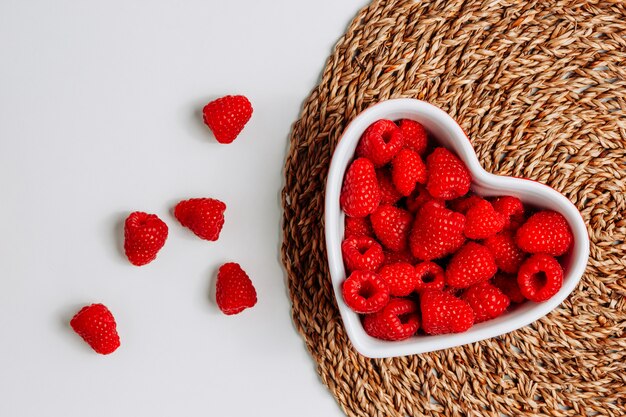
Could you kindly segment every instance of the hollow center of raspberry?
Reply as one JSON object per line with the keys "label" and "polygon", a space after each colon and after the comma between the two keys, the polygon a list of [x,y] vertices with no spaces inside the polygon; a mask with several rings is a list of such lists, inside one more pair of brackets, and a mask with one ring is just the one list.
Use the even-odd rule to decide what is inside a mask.
{"label": "hollow center of raspberry", "polygon": [[546,285],[547,281],[547,277],[545,273],[546,272],[540,271],[531,276],[530,280],[530,284],[532,288],[536,291],[538,291]]}
{"label": "hollow center of raspberry", "polygon": [[376,288],[373,286],[371,282],[367,281],[362,284],[362,285],[359,291],[359,295],[366,299],[367,299],[373,296],[376,292]]}
{"label": "hollow center of raspberry", "polygon": [[382,137],[383,142],[386,144],[387,144],[391,141],[392,137],[392,132],[390,131],[385,131],[387,132],[383,132]]}
{"label": "hollow center of raspberry", "polygon": [[410,321],[411,315],[412,314],[406,313],[398,316],[398,318],[401,324],[406,324]]}
{"label": "hollow center of raspberry", "polygon": [[431,272],[427,272],[423,277],[422,275],[422,282],[426,284],[429,283],[434,282],[436,277],[436,274]]}
{"label": "hollow center of raspberry", "polygon": [[360,255],[365,255],[370,248],[370,245],[368,244],[366,245],[361,245],[357,247],[357,249]]}

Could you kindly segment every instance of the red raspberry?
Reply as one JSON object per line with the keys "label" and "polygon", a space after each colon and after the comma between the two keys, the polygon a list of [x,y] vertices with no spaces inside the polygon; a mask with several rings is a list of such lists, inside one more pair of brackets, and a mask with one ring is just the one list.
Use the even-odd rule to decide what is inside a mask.
{"label": "red raspberry", "polygon": [[417,313],[417,306],[413,301],[406,299],[391,299],[387,305],[379,312],[364,316],[363,325],[365,332],[373,337],[384,340],[395,341],[407,339],[416,333],[419,327],[419,318]]}
{"label": "red raspberry", "polygon": [[476,203],[484,200],[480,197],[476,195],[472,195],[463,198],[452,200],[449,205],[452,210],[464,214],[466,214],[469,209]]}
{"label": "red raspberry", "polygon": [[573,240],[573,236],[567,221],[561,214],[554,211],[544,210],[533,215],[517,230],[516,237],[516,242],[520,249],[529,253],[545,253],[552,256],[559,256],[567,252],[571,245]]}
{"label": "red raspberry", "polygon": [[389,120],[378,120],[368,127],[363,134],[356,149],[356,153],[357,157],[364,157],[368,159],[377,167],[381,167],[389,163],[394,156],[401,150],[404,144],[404,140],[400,128],[393,122]]}
{"label": "red raspberry", "polygon": [[378,208],[370,217],[374,232],[379,241],[387,248],[393,251],[404,251],[407,247],[408,237],[413,220],[413,216],[406,211],[393,206],[385,205]]}
{"label": "red raspberry", "polygon": [[120,339],[116,329],[116,323],[114,317],[107,307],[102,304],[92,304],[82,308],[71,320],[70,324],[74,331],[84,339],[94,351],[100,354],[106,355],[115,351],[120,345]]}
{"label": "red raspberry", "polygon": [[427,158],[428,179],[427,188],[430,193],[433,197],[449,200],[463,196],[469,191],[471,182],[470,174],[463,162],[447,149],[439,147],[434,150]]}
{"label": "red raspberry", "polygon": [[376,169],[376,173],[381,196],[381,200],[380,203],[381,205],[385,204],[392,205],[396,204],[402,197],[399,191],[394,186],[391,173],[388,168]]}
{"label": "red raspberry", "polygon": [[342,286],[342,294],[345,302],[355,313],[367,314],[379,311],[388,303],[390,294],[388,284],[377,274],[370,271],[354,271],[344,282]]}
{"label": "red raspberry", "polygon": [[493,285],[497,287],[514,303],[519,303],[523,302],[526,298],[522,294],[518,284],[516,275],[508,275],[501,273],[497,273],[493,280]]}
{"label": "red raspberry", "polygon": [[524,207],[522,203],[518,198],[510,196],[503,196],[495,199],[492,203],[493,208],[499,213],[505,216],[505,229],[516,229],[524,220]]}
{"label": "red raspberry", "polygon": [[435,201],[430,201],[423,205],[416,217],[409,239],[410,248],[415,257],[422,260],[431,260],[443,257],[454,252],[462,246],[465,240],[463,232],[465,224],[465,217],[461,214],[447,209]]}
{"label": "red raspberry", "polygon": [[395,252],[387,250],[383,250],[385,258],[383,265],[387,265],[395,263],[402,262],[413,264],[417,261],[416,259],[408,249],[400,252]]}
{"label": "red raspberry", "polygon": [[231,96],[230,95],[215,100],[209,103],[204,107],[203,112],[204,122],[212,131],[216,139],[219,143],[226,144],[233,142],[242,130],[251,117],[253,110],[251,104],[247,98],[241,95]]}
{"label": "red raspberry", "polygon": [[174,215],[183,226],[188,228],[195,234],[202,239],[212,241],[216,241],[219,237],[222,228],[224,223],[224,212],[227,206],[222,202],[216,199],[208,198],[192,198],[178,203],[175,208]]}
{"label": "red raspberry", "polygon": [[409,196],[414,190],[418,183],[422,184],[426,183],[427,177],[426,166],[419,155],[414,151],[407,149],[403,149],[392,159],[392,180],[397,190],[404,196]]}
{"label": "red raspberry", "polygon": [[452,287],[459,288],[467,288],[480,282],[488,280],[496,274],[497,268],[493,255],[486,247],[475,242],[467,242],[459,251],[455,253],[450,261],[446,271],[446,284]]}
{"label": "red raspberry", "polygon": [[383,251],[381,245],[369,237],[354,237],[346,239],[342,243],[342,253],[345,264],[348,271],[359,270],[365,270],[376,271],[380,266],[384,259]]}
{"label": "red raspberry", "polygon": [[483,241],[483,243],[491,252],[494,256],[496,264],[500,270],[507,273],[516,274],[527,255],[516,246],[512,233],[506,231],[490,237]]}
{"label": "red raspberry", "polygon": [[235,263],[225,263],[219,268],[216,283],[216,301],[218,306],[223,313],[227,315],[232,315],[237,314],[248,308],[253,307],[257,302],[257,296],[256,291],[249,277],[239,264]]}
{"label": "red raspberry", "polygon": [[462,297],[470,306],[474,312],[475,316],[475,323],[478,323],[495,318],[504,313],[510,304],[510,299],[496,287],[487,282],[481,282],[465,290]]}
{"label": "red raspberry", "polygon": [[394,263],[382,267],[378,273],[381,278],[388,283],[391,296],[396,296],[401,297],[408,296],[415,288],[416,282],[415,271],[413,266],[407,263]]}
{"label": "red raspberry", "polygon": [[368,217],[361,218],[345,216],[345,229],[344,236],[346,239],[352,237],[374,237],[374,233],[372,228],[371,223]]}
{"label": "red raspberry", "polygon": [[501,214],[496,212],[488,201],[482,200],[475,203],[467,210],[466,217],[465,235],[471,239],[484,239],[494,235],[501,231],[505,224],[505,217]]}
{"label": "red raspberry", "polygon": [[406,198],[406,207],[409,212],[413,213],[417,213],[424,204],[429,201],[436,201],[443,207],[445,207],[445,201],[440,199],[436,199],[430,195],[425,186],[421,184],[417,184],[416,188],[412,194]]}
{"label": "red raspberry", "polygon": [[524,297],[535,302],[542,302],[548,300],[560,290],[563,282],[563,271],[561,266],[555,258],[545,254],[535,254],[523,263],[519,270],[517,279],[520,290]]}
{"label": "red raspberry", "polygon": [[418,264],[414,267],[414,271],[416,279],[415,290],[419,293],[429,290],[441,290],[444,288],[445,280],[445,276],[443,268],[437,264],[432,262],[427,261]]}
{"label": "red raspberry", "polygon": [[398,122],[398,125],[403,135],[405,147],[414,151],[421,155],[423,155],[427,148],[428,143],[427,132],[421,124],[415,121],[408,119],[403,119]]}
{"label": "red raspberry", "polygon": [[128,259],[133,265],[140,266],[147,264],[154,260],[160,250],[164,245],[168,235],[168,227],[157,215],[140,212],[133,212],[125,220],[124,234],[125,238],[124,245],[125,252]]}
{"label": "red raspberry", "polygon": [[422,328],[428,334],[433,335],[464,332],[474,325],[474,313],[471,307],[464,301],[446,292],[439,290],[430,290],[421,294],[420,298],[422,317]]}
{"label": "red raspberry", "polygon": [[380,192],[374,167],[368,159],[360,158],[352,162],[346,173],[340,197],[340,203],[341,207],[346,214],[351,217],[364,217],[372,213],[378,207],[380,200]]}

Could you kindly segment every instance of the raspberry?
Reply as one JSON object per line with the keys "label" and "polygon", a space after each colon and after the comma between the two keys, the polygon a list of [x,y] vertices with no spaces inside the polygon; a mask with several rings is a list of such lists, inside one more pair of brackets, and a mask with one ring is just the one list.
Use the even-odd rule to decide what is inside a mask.
{"label": "raspberry", "polygon": [[381,245],[369,237],[353,237],[343,241],[341,246],[344,261],[348,271],[359,270],[363,270],[376,271],[380,266],[384,259],[383,251]]}
{"label": "raspberry", "polygon": [[365,314],[373,313],[381,310],[389,302],[389,288],[386,282],[376,273],[369,271],[354,271],[344,282],[342,286],[342,294],[345,302],[354,312]]}
{"label": "raspberry", "polygon": [[391,172],[386,168],[376,169],[376,173],[381,196],[381,200],[380,203],[381,205],[385,204],[392,205],[397,203],[402,197],[400,193],[395,187],[393,183],[392,176]]}
{"label": "raspberry", "polygon": [[178,203],[175,208],[174,215],[183,226],[188,228],[197,236],[204,240],[215,241],[219,238],[220,233],[224,223],[224,212],[227,206],[222,202],[216,199],[208,198],[192,198]]}
{"label": "raspberry", "polygon": [[407,149],[403,149],[392,159],[392,180],[397,190],[404,196],[409,196],[414,190],[418,183],[422,184],[426,183],[427,175],[426,166],[419,155],[414,151]]}
{"label": "raspberry", "polygon": [[399,252],[395,252],[387,250],[383,250],[385,258],[384,262],[382,266],[395,263],[402,262],[413,264],[417,261],[416,259],[408,249]]}
{"label": "raspberry", "polygon": [[415,266],[414,271],[416,279],[415,290],[419,293],[429,290],[441,290],[444,288],[445,276],[443,268],[437,264],[432,262],[426,261]]}
{"label": "raspberry", "polygon": [[491,204],[485,200],[475,202],[465,213],[466,218],[465,235],[471,239],[484,239],[494,235],[502,230],[506,221],[505,217],[501,214],[495,211]]}
{"label": "raspberry", "polygon": [[216,301],[218,306],[223,313],[227,315],[232,315],[237,314],[248,308],[253,307],[257,302],[257,296],[256,291],[249,277],[239,264],[230,262],[224,264],[219,268],[216,283]]}
{"label": "raspberry", "polygon": [[542,302],[548,300],[560,290],[563,280],[563,272],[562,268],[556,259],[551,256],[544,254],[535,254],[525,261],[520,268],[517,279],[520,290],[523,296],[528,299],[535,302]]}
{"label": "raspberry", "polygon": [[527,256],[516,245],[512,233],[506,231],[490,237],[483,241],[483,244],[490,250],[494,257],[497,267],[505,273],[515,274]]}
{"label": "raspberry", "polygon": [[377,168],[386,165],[402,148],[404,144],[404,140],[401,131],[395,123],[389,120],[378,120],[367,128],[363,134],[356,149],[356,153],[357,157],[364,157],[370,160]]}
{"label": "raspberry", "polygon": [[388,284],[391,296],[397,296],[401,297],[408,296],[415,288],[416,282],[415,271],[413,266],[407,263],[394,263],[382,267],[379,272],[379,276]]}
{"label": "raspberry", "polygon": [[387,248],[393,251],[404,251],[407,247],[408,237],[413,220],[413,216],[406,211],[393,206],[385,205],[378,208],[370,217],[374,232],[379,241]]}
{"label": "raspberry", "polygon": [[462,299],[468,303],[474,312],[475,316],[475,323],[478,323],[495,318],[499,316],[506,311],[510,303],[510,299],[496,287],[487,282],[481,282],[467,289],[463,294]]}
{"label": "raspberry", "polygon": [[340,197],[340,203],[341,207],[346,214],[351,217],[364,217],[372,213],[378,207],[380,200],[380,192],[373,164],[368,159],[360,158],[352,162],[346,173]]}
{"label": "raspberry", "polygon": [[463,196],[469,191],[471,182],[470,174],[463,162],[447,149],[439,147],[434,150],[427,158],[427,164],[428,176],[427,189],[433,197],[449,200]]}
{"label": "raspberry", "polygon": [[450,208],[454,211],[464,214],[466,214],[471,207],[478,202],[483,201],[483,199],[476,195],[473,195],[454,200],[450,202]]}
{"label": "raspberry", "polygon": [[409,242],[411,250],[414,256],[421,260],[431,260],[443,257],[454,252],[462,246],[465,240],[463,232],[465,224],[465,217],[461,214],[447,209],[435,201],[430,201],[423,205],[417,215],[409,237]]}
{"label": "raspberry", "polygon": [[209,103],[204,107],[203,112],[204,122],[211,130],[219,143],[226,144],[233,142],[242,130],[251,117],[253,112],[251,104],[247,98],[241,95],[231,96],[230,95],[215,100]]}
{"label": "raspberry", "polygon": [[106,355],[115,351],[120,345],[120,339],[116,329],[116,323],[114,317],[107,307],[102,304],[92,304],[82,308],[71,320],[70,324],[73,330],[85,340],[93,350],[100,354]]}
{"label": "raspberry", "polygon": [[445,207],[445,203],[444,200],[436,199],[430,195],[425,186],[421,184],[417,184],[416,188],[412,194],[406,198],[405,204],[408,211],[412,213],[417,213],[424,204],[429,201],[436,201],[443,207]]}
{"label": "raspberry", "polygon": [[368,217],[361,218],[345,216],[345,227],[344,236],[346,239],[352,237],[374,237],[374,233],[372,228],[371,223]]}
{"label": "raspberry", "polygon": [[140,212],[133,212],[125,220],[124,234],[125,238],[124,245],[125,253],[128,259],[133,265],[140,266],[147,264],[154,260],[160,250],[164,245],[168,235],[168,227],[157,215]]}
{"label": "raspberry", "polygon": [[518,198],[510,196],[503,196],[495,199],[492,203],[493,208],[499,213],[505,216],[505,229],[517,229],[517,226],[524,221],[524,207],[522,203]]}
{"label": "raspberry", "polygon": [[573,240],[573,236],[567,221],[561,214],[554,211],[545,210],[532,215],[517,231],[515,240],[520,249],[529,253],[545,253],[552,256],[559,256],[567,252],[571,245]]}
{"label": "raspberry", "polygon": [[497,268],[494,257],[486,247],[475,242],[468,242],[456,253],[453,256],[449,263],[446,273],[446,284],[455,288],[467,288],[480,282],[488,280],[496,274]]}
{"label": "raspberry", "polygon": [[398,125],[403,135],[405,147],[414,151],[421,155],[423,155],[427,148],[428,143],[427,132],[421,124],[415,121],[408,119],[403,119],[398,122]]}
{"label": "raspberry", "polygon": [[413,301],[406,299],[392,299],[382,310],[376,313],[365,316],[363,320],[363,326],[366,333],[373,337],[384,340],[395,341],[407,339],[416,333],[419,327],[419,318],[417,314],[417,306]]}
{"label": "raspberry", "polygon": [[519,303],[523,302],[526,298],[522,294],[520,290],[519,286],[517,282],[517,276],[513,275],[509,275],[497,273],[493,280],[493,285],[500,289],[513,303]]}
{"label": "raspberry", "polygon": [[434,335],[450,333],[459,333],[468,330],[474,324],[474,313],[471,307],[464,301],[446,292],[439,290],[431,290],[423,292],[420,297],[422,317],[422,328],[427,334]]}

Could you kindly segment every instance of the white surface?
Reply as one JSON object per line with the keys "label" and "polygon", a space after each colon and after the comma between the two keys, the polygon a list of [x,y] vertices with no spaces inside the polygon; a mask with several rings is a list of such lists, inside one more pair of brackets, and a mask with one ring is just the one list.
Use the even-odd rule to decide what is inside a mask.
{"label": "white surface", "polygon": [[[280,211],[279,196],[288,132],[310,90],[314,87],[331,48],[365,0],[343,1],[133,1],[4,1],[0,2],[0,192],[0,416],[247,416],[251,415],[302,416],[343,415],[320,380],[291,319],[283,269],[278,259]],[[120,253],[120,225],[126,214],[135,209],[158,213],[170,226],[170,237],[155,263],[133,268]],[[201,122],[199,111],[208,100],[227,93],[246,93],[256,111],[242,135],[231,145],[218,145]],[[117,318],[123,346],[108,358],[95,354],[67,327],[69,319],[83,303],[104,302]],[[212,196],[227,202],[226,223],[218,243],[203,242],[176,224],[168,210],[180,199],[195,196]],[[214,271],[224,261],[239,261],[255,283],[260,300],[255,308],[233,318],[220,314],[213,300]]]}
{"label": "white surface", "polygon": [[[336,297],[347,332],[355,348],[364,355],[371,357],[389,357],[427,352],[467,344],[513,331],[542,317],[559,305],[577,285],[585,269],[589,254],[589,241],[586,226],[576,207],[565,197],[548,186],[529,180],[498,176],[488,173],[481,167],[473,148],[460,126],[444,111],[426,102],[410,99],[397,99],[387,101],[371,107],[354,119],[346,129],[332,159],[327,184],[325,206],[326,239],[332,279]],[[527,302],[495,319],[476,325],[464,333],[433,336],[418,336],[399,342],[391,342],[375,339],[366,334],[359,318],[345,303],[341,295],[341,286],[346,277],[340,248],[343,237],[344,216],[340,208],[339,201],[342,179],[360,138],[367,127],[377,120],[382,119],[398,120],[405,118],[419,121],[440,144],[452,150],[465,163],[472,175],[472,190],[478,194],[486,197],[493,196],[512,195],[533,206],[558,211],[568,220],[574,236],[574,243],[564,266],[564,282],[559,292],[546,302],[540,303]]]}

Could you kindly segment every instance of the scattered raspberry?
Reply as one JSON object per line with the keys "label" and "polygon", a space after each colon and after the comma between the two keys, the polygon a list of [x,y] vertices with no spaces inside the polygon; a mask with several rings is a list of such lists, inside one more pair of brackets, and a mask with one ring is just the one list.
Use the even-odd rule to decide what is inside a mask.
{"label": "scattered raspberry", "polygon": [[157,215],[140,212],[133,212],[125,220],[124,234],[125,238],[124,245],[125,252],[128,259],[133,265],[140,266],[147,264],[155,259],[159,251],[164,245],[168,235],[168,227]]}
{"label": "scattered raspberry", "polygon": [[562,268],[556,259],[551,256],[544,254],[535,254],[523,263],[519,270],[517,279],[520,290],[523,296],[528,299],[535,302],[542,302],[548,300],[560,290],[563,280],[563,272]]}
{"label": "scattered raspberry", "polygon": [[459,251],[455,253],[450,261],[446,271],[446,284],[452,287],[459,288],[467,288],[480,282],[488,280],[495,275],[497,268],[494,257],[486,247],[475,242],[467,242]]}
{"label": "scattered raspberry", "polygon": [[509,229],[516,230],[519,225],[524,221],[524,207],[522,203],[518,198],[510,196],[502,196],[504,197],[499,197],[493,200],[492,204],[494,209],[501,214],[505,216],[505,229]]}
{"label": "scattered raspberry", "polygon": [[401,262],[409,263],[410,264],[414,264],[417,260],[408,249],[404,250],[400,252],[395,252],[383,249],[385,259],[382,266],[386,265]]}
{"label": "scattered raspberry", "polygon": [[423,260],[431,260],[443,257],[454,252],[463,245],[465,238],[463,232],[465,225],[465,218],[462,214],[454,212],[445,208],[439,203],[435,201],[430,201],[423,205],[417,215],[409,237],[409,242],[412,253],[417,258]]}
{"label": "scattered raspberry", "polygon": [[341,245],[343,257],[346,267],[348,271],[359,270],[363,270],[376,271],[381,265],[384,260],[383,250],[380,244],[368,237],[354,237],[345,239]]}
{"label": "scattered raspberry", "polygon": [[104,304],[92,304],[82,308],[71,320],[70,324],[73,330],[85,340],[93,350],[100,354],[106,355],[115,351],[120,345],[120,339],[116,329],[116,323],[112,314]]}
{"label": "scattered raspberry", "polygon": [[427,176],[426,166],[419,155],[414,151],[407,149],[403,149],[392,159],[392,177],[393,183],[398,191],[405,196],[409,196],[414,190],[417,184],[426,184]]}
{"label": "scattered raspberry", "polygon": [[224,223],[224,213],[226,209],[226,205],[222,202],[216,199],[208,198],[192,198],[178,203],[175,208],[174,215],[183,226],[188,228],[195,234],[202,239],[212,241],[216,241],[219,237],[222,228]]}
{"label": "scattered raspberry", "polygon": [[476,195],[472,195],[463,198],[452,200],[449,205],[451,210],[464,214],[466,214],[469,209],[475,204],[484,200],[480,197]]}
{"label": "scattered raspberry", "polygon": [[573,240],[573,236],[567,221],[561,214],[554,211],[544,210],[533,215],[517,230],[516,237],[516,244],[524,251],[530,253],[545,253],[552,256],[559,256],[565,253],[570,247]]}
{"label": "scattered raspberry", "polygon": [[226,144],[233,142],[242,130],[251,117],[253,110],[251,104],[247,98],[241,95],[231,96],[230,95],[215,100],[209,103],[204,107],[203,112],[204,122],[211,130],[219,143]]}
{"label": "scattered raspberry", "polygon": [[426,261],[421,263],[420,263],[414,267],[414,272],[416,280],[415,283],[415,290],[419,293],[429,290],[441,290],[444,288],[445,280],[445,276],[443,268],[435,263]]}
{"label": "scattered raspberry", "polygon": [[431,290],[421,294],[422,327],[425,332],[432,335],[464,332],[474,325],[474,313],[471,307],[464,301],[448,293],[438,290]]}
{"label": "scattered raspberry", "polygon": [[419,327],[419,318],[417,314],[417,306],[413,301],[406,299],[391,299],[387,305],[379,312],[365,316],[363,323],[364,328],[367,334],[378,339],[394,341],[407,339],[416,333]]}
{"label": "scattered raspberry", "polygon": [[352,162],[346,173],[340,197],[340,203],[341,207],[346,214],[351,217],[364,217],[372,213],[378,207],[380,200],[380,192],[373,164],[368,159],[360,158]]}
{"label": "scattered raspberry", "polygon": [[374,233],[372,228],[371,223],[368,217],[361,217],[363,218],[345,216],[345,229],[344,236],[345,238],[358,237],[374,237]]}
{"label": "scattered raspberry", "polygon": [[398,125],[403,134],[405,147],[414,151],[421,155],[423,155],[427,148],[428,143],[427,132],[421,124],[415,121],[408,119],[403,119],[398,122]]}
{"label": "scattered raspberry", "polygon": [[364,157],[368,159],[373,163],[375,167],[381,167],[389,163],[394,156],[401,150],[404,144],[403,136],[399,127],[393,122],[389,120],[379,120],[367,128],[363,134],[357,147],[356,152],[357,157]]}
{"label": "scattered raspberry", "polygon": [[349,307],[355,312],[365,314],[373,313],[379,311],[388,303],[390,294],[388,285],[380,276],[373,272],[369,271],[354,271],[344,282],[342,286],[342,292],[344,300]]}
{"label": "scattered raspberry", "polygon": [[483,244],[490,250],[494,257],[497,267],[504,272],[512,274],[516,274],[526,257],[523,251],[519,249],[515,243],[513,235],[511,232],[503,231],[505,232],[490,237],[483,241]]}
{"label": "scattered raspberry", "polygon": [[257,302],[257,296],[256,291],[249,277],[239,264],[235,263],[226,263],[219,268],[216,283],[216,301],[218,306],[223,313],[227,315],[232,315],[237,314],[248,308],[253,307]]}
{"label": "scattered raspberry", "polygon": [[513,303],[522,303],[525,299],[521,292],[518,284],[516,275],[509,275],[501,273],[497,273],[493,280],[493,285],[500,289]]}
{"label": "scattered raspberry", "polygon": [[395,204],[403,197],[393,184],[392,175],[388,168],[381,168],[376,170],[376,173],[381,196],[380,205],[386,205],[384,204],[391,205]]}
{"label": "scattered raspberry", "polygon": [[382,267],[379,272],[379,276],[388,284],[391,296],[396,296],[401,297],[408,296],[415,288],[416,282],[415,271],[413,266],[407,263],[394,263]]}
{"label": "scattered raspberry", "polygon": [[379,241],[387,248],[393,251],[404,251],[407,247],[408,237],[413,219],[412,215],[406,211],[390,205],[380,206],[370,217],[374,232]]}
{"label": "scattered raspberry", "polygon": [[491,204],[487,200],[482,200],[474,203],[466,212],[466,218],[465,235],[471,239],[484,239],[494,235],[502,230],[506,222],[505,216],[495,211]]}
{"label": "scattered raspberry", "polygon": [[474,312],[475,316],[475,323],[478,323],[495,318],[499,316],[506,311],[510,303],[510,299],[496,287],[487,282],[481,282],[465,290],[462,299],[468,303]]}
{"label": "scattered raspberry", "polygon": [[416,188],[412,194],[406,198],[405,204],[408,211],[412,213],[417,213],[424,204],[429,201],[436,201],[443,207],[445,207],[445,201],[440,199],[436,199],[430,195],[425,186],[421,184],[417,184]]}
{"label": "scattered raspberry", "polygon": [[447,149],[439,147],[434,150],[427,158],[427,164],[428,176],[427,189],[433,197],[448,200],[460,197],[468,193],[470,188],[471,180],[470,174],[463,162]]}

